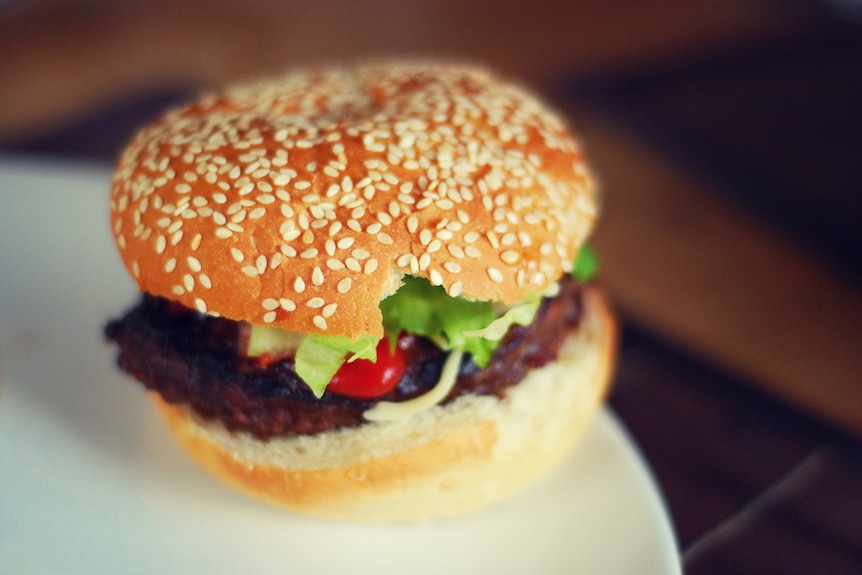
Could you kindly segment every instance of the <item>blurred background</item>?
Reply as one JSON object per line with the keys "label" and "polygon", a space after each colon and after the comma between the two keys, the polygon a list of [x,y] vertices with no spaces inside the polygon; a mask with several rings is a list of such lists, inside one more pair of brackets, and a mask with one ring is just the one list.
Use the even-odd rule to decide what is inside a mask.
{"label": "blurred background", "polygon": [[[301,66],[378,57],[445,57],[483,62],[537,91],[568,117],[581,135],[605,189],[605,213],[594,241],[602,259],[601,277],[617,303],[625,326],[620,367],[612,401],[642,446],[667,496],[690,572],[713,572],[702,541],[821,446],[841,446],[830,474],[861,500],[862,461],[857,442],[862,433],[862,240],[857,219],[862,218],[862,2],[851,0],[470,0],[134,0],[112,1],[0,1],[0,154],[110,164],[133,131],[164,108],[209,87]],[[862,525],[858,521],[829,534],[857,568],[862,562]],[[775,537],[771,515],[761,536]]]}

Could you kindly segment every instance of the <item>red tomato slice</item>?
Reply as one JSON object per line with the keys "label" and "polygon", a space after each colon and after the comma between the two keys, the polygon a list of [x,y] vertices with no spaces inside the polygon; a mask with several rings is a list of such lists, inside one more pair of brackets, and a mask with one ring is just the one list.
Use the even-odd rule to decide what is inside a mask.
{"label": "red tomato slice", "polygon": [[406,361],[401,339],[393,350],[388,338],[384,337],[377,346],[377,362],[360,359],[350,362],[345,362],[331,380],[326,389],[327,393],[332,393],[357,398],[367,399],[381,396],[395,388],[404,374]]}

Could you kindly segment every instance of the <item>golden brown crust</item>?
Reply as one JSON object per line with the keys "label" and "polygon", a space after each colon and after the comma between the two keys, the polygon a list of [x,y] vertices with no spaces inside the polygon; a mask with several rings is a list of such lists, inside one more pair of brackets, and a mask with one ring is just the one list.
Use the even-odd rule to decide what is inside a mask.
{"label": "golden brown crust", "polygon": [[487,396],[465,396],[448,405],[435,407],[401,422],[376,423],[318,435],[261,442],[243,433],[230,433],[217,423],[204,422],[184,407],[170,406],[154,395],[175,436],[203,466],[228,483],[252,496],[300,513],[330,519],[360,521],[415,521],[435,517],[460,515],[492,504],[532,481],[562,458],[582,433],[607,393],[615,353],[616,329],[606,302],[595,290],[588,291],[587,312],[578,334],[567,340],[557,362],[534,371],[521,383],[513,387],[503,401]]}
{"label": "golden brown crust", "polygon": [[378,301],[395,290],[403,274],[422,276],[465,298],[514,302],[553,283],[570,265],[593,225],[596,209],[595,187],[578,144],[561,121],[529,94],[477,68],[449,64],[385,63],[338,69],[313,70],[232,88],[171,112],[139,133],[121,157],[115,175],[111,205],[113,229],[123,260],[142,290],[226,317],[303,332],[342,335],[383,334]]}

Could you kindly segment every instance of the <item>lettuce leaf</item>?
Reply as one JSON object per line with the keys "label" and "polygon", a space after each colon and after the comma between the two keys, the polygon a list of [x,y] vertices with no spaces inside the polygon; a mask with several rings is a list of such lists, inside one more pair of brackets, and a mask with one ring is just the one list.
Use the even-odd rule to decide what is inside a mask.
{"label": "lettuce leaf", "polygon": [[[400,332],[429,338],[445,349],[455,349],[470,354],[472,360],[480,367],[486,367],[496,347],[512,325],[529,325],[533,321],[542,301],[542,293],[533,293],[499,317],[492,301],[470,301],[448,295],[443,287],[433,285],[426,279],[405,275],[401,289],[381,302],[384,329],[389,335],[391,344],[395,345]],[[345,337],[314,335],[304,338],[296,353],[296,372],[309,386],[317,397],[322,396],[330,380],[344,362],[361,358],[376,361],[376,347],[378,340],[371,336],[364,336],[355,341]]]}
{"label": "lettuce leaf", "polygon": [[491,325],[497,319],[493,303],[485,301],[471,301],[449,296],[441,286],[433,286],[425,279],[405,275],[403,285],[396,293],[381,302],[385,330],[393,337],[402,332],[424,336],[442,343],[449,349],[459,349],[469,353],[476,364],[485,367],[498,342],[480,335],[467,335],[472,332],[477,333]]}
{"label": "lettuce leaf", "polygon": [[346,361],[353,361],[357,359],[365,359],[376,361],[376,349],[379,339],[373,336],[362,336],[355,341],[343,336],[309,335],[303,339],[296,351],[295,360],[295,368],[297,375],[302,378],[312,391],[316,397],[320,398],[334,375]]}
{"label": "lettuce leaf", "polygon": [[514,306],[508,310],[500,317],[484,328],[479,330],[466,331],[464,335],[469,338],[483,338],[491,341],[498,342],[505,336],[511,326],[515,324],[524,326],[529,325],[533,321],[541,303],[541,295],[537,293],[529,296],[525,302]]}
{"label": "lettuce leaf", "polygon": [[596,274],[598,270],[598,259],[596,254],[591,247],[585,244],[580,248],[573,265],[570,274],[581,282],[585,283],[592,279]]}
{"label": "lettuce leaf", "polygon": [[[542,301],[542,293],[534,293],[498,317],[493,302],[483,301],[470,301],[448,295],[443,287],[432,285],[427,279],[405,276],[402,287],[394,294],[380,302],[384,327],[394,347],[401,332],[427,337],[445,349],[454,349],[469,353],[473,361],[480,367],[486,367],[496,347],[512,325],[529,325],[533,321]],[[331,379],[344,363],[358,359],[376,360],[376,348],[379,340],[372,336],[363,336],[355,341],[339,336],[310,335],[303,337],[296,350],[295,360],[296,372],[308,385],[316,397],[321,397]],[[598,266],[596,254],[587,244],[579,250],[570,274],[582,282],[587,282],[595,276]],[[297,341],[292,337],[262,331],[254,349],[261,352],[283,347],[288,343]],[[272,332],[281,331],[271,327]]]}
{"label": "lettuce leaf", "polygon": [[290,331],[267,325],[262,325],[250,324],[246,354],[250,356],[260,356],[268,353],[276,355],[288,352],[297,349],[305,336],[296,332]]}

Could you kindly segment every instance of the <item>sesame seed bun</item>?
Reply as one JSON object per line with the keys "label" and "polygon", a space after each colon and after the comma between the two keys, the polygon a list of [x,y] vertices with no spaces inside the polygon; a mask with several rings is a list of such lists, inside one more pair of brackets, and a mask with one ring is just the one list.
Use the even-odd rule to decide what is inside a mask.
{"label": "sesame seed bun", "polygon": [[423,277],[464,298],[512,303],[555,282],[567,270],[593,226],[597,208],[595,186],[577,142],[561,120],[527,92],[477,67],[429,63],[383,63],[299,72],[231,88],[172,111],[141,131],[120,157],[114,179],[111,205],[112,229],[125,265],[143,290],[216,315],[300,332],[355,337],[383,334],[379,301],[396,290],[405,274]]}
{"label": "sesame seed bun", "polygon": [[511,494],[544,473],[568,453],[598,410],[610,380],[615,343],[615,325],[603,297],[593,288],[585,293],[585,313],[578,331],[564,342],[557,361],[530,372],[526,379],[509,389],[504,398],[466,394],[450,404],[436,406],[406,420],[375,423],[308,436],[281,437],[264,442],[245,432],[229,432],[218,422],[202,419],[186,407],[171,405],[154,395],[176,438],[204,467],[231,485],[259,499],[307,515],[344,521],[418,521],[436,517],[455,516],[483,508]]}

